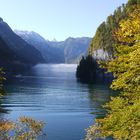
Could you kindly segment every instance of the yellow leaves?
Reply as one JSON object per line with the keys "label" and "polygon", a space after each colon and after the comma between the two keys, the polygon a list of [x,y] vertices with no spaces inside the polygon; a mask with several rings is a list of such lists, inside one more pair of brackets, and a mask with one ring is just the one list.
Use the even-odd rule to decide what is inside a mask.
{"label": "yellow leaves", "polygon": [[139,34],[140,28],[140,11],[138,10],[134,10],[132,14],[131,12],[129,15],[129,18],[127,19],[125,19],[120,22],[120,28],[115,32],[116,40],[122,43],[126,43],[124,44],[128,43],[130,45],[134,43],[138,40],[140,39],[139,36],[140,38]]}
{"label": "yellow leaves", "polygon": [[[107,67],[108,71],[113,73],[116,79],[112,82],[111,88],[115,90],[121,90],[121,95],[118,97],[112,98],[112,100],[105,106],[107,109],[108,113],[105,118],[101,119],[97,119],[97,121],[98,125],[92,127],[89,127],[90,131],[94,130],[94,136],[101,136],[106,137],[111,136],[115,139],[120,140],[139,140],[140,138],[140,11],[139,9],[135,9],[129,16],[128,18],[121,21],[120,23],[120,27],[115,33],[117,41],[119,41],[119,42],[116,46],[116,50],[115,57],[107,63]],[[95,133],[98,132],[97,134]]]}
{"label": "yellow leaves", "polygon": [[[139,125],[140,109],[139,108],[140,104],[140,100],[137,101],[137,103],[135,103],[132,105],[127,101],[125,102],[123,98],[118,98],[117,96],[118,99],[113,98],[113,102],[115,102],[114,106],[112,106],[111,105],[111,110],[109,114],[105,117],[107,118],[97,120],[97,122],[101,124],[102,125],[98,126],[98,130],[102,131],[101,132],[101,136],[109,136],[114,135],[112,136],[116,139],[124,140],[125,139],[133,139],[133,137],[136,137],[135,133],[139,132],[139,129],[137,128],[140,128]],[[122,103],[121,101],[122,99]],[[113,105],[113,103],[111,104]],[[139,136],[138,138],[140,138]]]}
{"label": "yellow leaves", "polygon": [[117,79],[113,81],[112,86],[113,89],[122,89],[126,91],[127,89],[128,91],[127,86],[129,89],[130,85],[132,85],[139,86],[140,82],[140,50],[138,47],[138,49],[128,54],[127,57],[121,56],[117,59],[116,59],[109,63],[109,67],[108,67],[110,71],[114,73],[115,71],[117,74]]}
{"label": "yellow leaves", "polygon": [[43,125],[44,126],[43,122],[35,120],[31,118],[27,117],[20,117],[17,122],[14,123],[14,122],[6,120],[0,121],[0,138],[10,140],[27,140],[25,139],[32,140],[36,140],[38,135],[44,134],[42,132]]}
{"label": "yellow leaves", "polygon": [[116,54],[115,52],[116,58],[112,60],[108,64],[108,71],[114,73],[114,75],[117,79],[114,80],[111,87],[116,90],[117,89],[121,89],[125,91],[129,91],[132,89],[133,85],[138,86],[139,86],[140,82],[139,74],[140,72],[140,37],[140,14],[139,10],[134,10],[134,12],[130,14],[128,19],[122,20],[120,23],[120,28],[117,30],[116,35],[116,39],[121,42],[116,46]]}
{"label": "yellow leaves", "polygon": [[[30,137],[31,133],[30,135],[30,132],[25,132],[27,133],[23,133],[15,138],[18,140],[25,140]],[[34,140],[36,139],[31,139],[31,138],[28,140]]]}
{"label": "yellow leaves", "polygon": [[23,124],[28,126],[31,130],[37,134],[41,132],[42,127],[44,126],[43,122],[34,120],[34,119],[26,117],[20,117],[19,120],[19,122]]}
{"label": "yellow leaves", "polygon": [[15,128],[15,124],[13,122],[7,121],[1,121],[0,124],[0,132],[9,132],[9,131],[14,129]]}

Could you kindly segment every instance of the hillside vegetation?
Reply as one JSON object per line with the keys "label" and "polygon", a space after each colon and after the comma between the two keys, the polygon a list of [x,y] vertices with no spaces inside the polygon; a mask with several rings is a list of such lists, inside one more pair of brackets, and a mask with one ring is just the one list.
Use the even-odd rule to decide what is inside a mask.
{"label": "hillside vegetation", "polygon": [[[138,0],[129,0],[127,4],[125,6],[124,4],[116,9],[113,14],[112,14],[108,16],[106,21],[105,21],[98,27],[94,37],[93,38],[90,45],[89,50],[89,54],[93,55],[96,54],[96,51],[102,49],[100,50],[104,50],[103,51],[108,53],[107,57],[113,57],[115,49],[114,46],[117,42],[117,40],[115,40],[113,36],[114,30],[118,28],[119,26],[119,22],[123,19],[127,18],[129,12],[132,11],[133,7],[133,5],[138,4],[140,3],[140,1]],[[98,53],[97,55],[99,55]]]}
{"label": "hillside vegetation", "polygon": [[104,118],[100,118],[96,119],[96,124],[92,126],[88,129],[87,134],[86,140],[93,140],[100,137],[112,137],[117,140],[139,140],[140,138],[140,107],[139,109],[140,103],[140,6],[140,1],[129,0],[127,6],[129,13],[128,13],[126,18],[120,21],[119,24],[118,28],[114,31],[114,39],[116,43],[114,47],[114,56],[111,60],[107,61],[103,67],[107,68],[108,72],[112,72],[115,78],[111,84],[111,88],[114,90],[118,90],[120,93],[120,95],[111,99],[111,101],[104,106],[106,108],[107,112],[106,116]]}

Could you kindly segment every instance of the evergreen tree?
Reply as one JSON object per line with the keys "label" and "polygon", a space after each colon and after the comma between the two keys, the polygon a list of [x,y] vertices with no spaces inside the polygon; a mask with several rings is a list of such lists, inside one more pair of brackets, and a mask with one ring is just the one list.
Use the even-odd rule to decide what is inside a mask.
{"label": "evergreen tree", "polygon": [[115,31],[115,37],[118,43],[116,46],[115,58],[106,64],[108,71],[113,73],[115,78],[116,78],[111,85],[112,89],[121,91],[121,92],[120,96],[112,98],[110,102],[104,106],[108,109],[108,113],[105,118],[99,119],[96,120],[96,125],[92,126],[88,129],[87,140],[93,140],[97,137],[106,137],[111,136],[115,139],[120,140],[139,140],[140,138],[140,9],[135,8],[135,10],[131,13],[130,13],[128,18],[124,20],[121,21],[119,25],[120,25],[119,29]]}
{"label": "evergreen tree", "polygon": [[93,59],[91,55],[88,55],[85,59],[83,56],[77,68],[76,75],[76,76],[81,82],[85,82],[87,83],[92,82],[96,80],[96,76],[97,64],[96,60]]}
{"label": "evergreen tree", "polygon": [[114,30],[118,28],[119,26],[119,22],[123,19],[127,18],[129,12],[130,13],[134,8],[136,4],[140,9],[140,0],[129,0],[127,4],[125,6],[124,4],[120,7],[117,8],[112,15],[108,16],[106,22],[100,23],[102,24],[98,27],[94,37],[93,38],[91,44],[89,48],[89,54],[93,55],[91,54],[95,53],[93,52],[99,49],[102,49],[108,53],[109,58],[115,57],[114,56],[114,44],[118,43],[116,42],[118,41],[114,39],[113,34]]}

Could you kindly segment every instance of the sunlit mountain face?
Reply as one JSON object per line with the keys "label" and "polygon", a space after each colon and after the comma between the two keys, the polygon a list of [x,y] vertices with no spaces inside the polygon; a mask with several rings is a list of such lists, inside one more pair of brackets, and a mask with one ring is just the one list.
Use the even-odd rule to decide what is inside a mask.
{"label": "sunlit mountain face", "polygon": [[80,57],[87,54],[87,51],[91,41],[91,38],[87,37],[75,38],[70,37],[63,41],[49,41],[43,38],[42,36],[35,32],[31,31],[32,32],[27,31],[23,31],[15,30],[15,33],[18,35],[30,44],[34,46],[35,46],[35,48],[39,50],[46,61],[48,63],[77,63],[82,58]]}
{"label": "sunlit mountain face", "polygon": [[8,72],[13,73],[17,73],[15,72],[20,71],[28,68],[38,63],[43,63],[44,61],[44,60],[40,52],[33,46],[29,44],[20,37],[13,32],[9,25],[6,22],[5,23],[1,17],[0,22],[0,67],[3,67],[8,74]]}

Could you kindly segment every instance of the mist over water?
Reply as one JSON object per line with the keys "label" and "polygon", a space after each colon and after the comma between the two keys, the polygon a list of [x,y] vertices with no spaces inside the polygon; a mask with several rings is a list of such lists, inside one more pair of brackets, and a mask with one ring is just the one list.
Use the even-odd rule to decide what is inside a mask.
{"label": "mist over water", "polygon": [[[16,76],[11,83],[7,84],[5,87],[7,94],[2,100],[2,108],[8,112],[6,113],[2,113],[0,117],[10,118],[8,119],[16,120],[20,116],[26,116],[34,118],[40,120],[44,121],[46,123],[45,130],[47,134],[47,139],[50,140],[80,140],[84,138],[85,134],[85,129],[94,122],[95,117],[103,114],[104,112],[101,105],[108,101],[110,97],[113,93],[106,85],[88,85],[77,82],[75,75],[77,65],[73,64],[39,64],[34,67],[29,71],[20,75]],[[41,140],[45,140],[46,138],[41,138]],[[92,115],[91,112],[95,112]]]}

